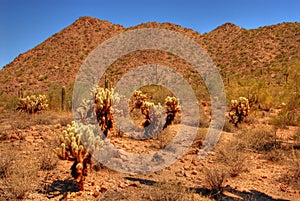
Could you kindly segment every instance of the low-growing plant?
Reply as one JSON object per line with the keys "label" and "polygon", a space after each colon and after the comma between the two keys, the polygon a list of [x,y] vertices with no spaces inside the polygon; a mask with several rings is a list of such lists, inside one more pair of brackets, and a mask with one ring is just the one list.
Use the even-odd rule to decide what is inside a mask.
{"label": "low-growing plant", "polygon": [[280,148],[280,142],[277,137],[276,134],[276,130],[272,128],[263,128],[259,127],[261,128],[256,128],[242,131],[240,132],[238,137],[239,141],[237,146],[240,148],[245,149],[250,149],[256,151],[265,152],[269,151],[273,149]]}
{"label": "low-growing plant", "polygon": [[48,107],[48,101],[45,95],[41,95],[35,96],[37,95],[30,95],[32,96],[28,96],[25,98],[19,98],[19,101],[18,106],[16,110],[23,111],[31,114],[34,113],[44,110],[46,110]]}
{"label": "low-growing plant", "polygon": [[47,171],[55,169],[57,167],[58,159],[53,152],[54,151],[47,150],[45,151],[44,151],[40,154],[39,159],[39,169],[41,170],[45,170]]}
{"label": "low-growing plant", "polygon": [[206,167],[203,169],[205,176],[205,182],[209,185],[210,189],[212,192],[212,197],[216,197],[221,194],[224,190],[224,183],[228,175],[225,168],[221,166],[213,166],[215,167],[207,168]]}
{"label": "low-growing plant", "polygon": [[229,117],[230,117],[232,123],[236,126],[240,123],[249,115],[250,109],[249,102],[247,98],[243,97],[239,97],[239,99],[237,100],[231,100],[231,108],[229,113]]}
{"label": "low-growing plant", "polygon": [[167,183],[160,183],[154,184],[151,188],[150,195],[145,195],[142,197],[148,200],[159,201],[191,201],[196,200],[194,196],[194,192],[191,190],[185,187],[179,182],[175,184]]}
{"label": "low-growing plant", "polygon": [[231,147],[226,147],[223,149],[219,151],[220,155],[218,160],[222,162],[228,169],[228,174],[232,177],[236,177],[246,170],[245,164],[245,160],[246,158],[244,153],[238,150],[239,149],[235,146],[229,146]]}

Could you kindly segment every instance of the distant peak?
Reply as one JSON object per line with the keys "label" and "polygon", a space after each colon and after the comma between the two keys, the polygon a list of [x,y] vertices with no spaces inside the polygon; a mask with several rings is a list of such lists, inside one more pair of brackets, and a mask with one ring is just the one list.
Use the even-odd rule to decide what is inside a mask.
{"label": "distant peak", "polygon": [[238,26],[232,23],[228,22],[222,25],[217,27],[215,30],[229,31],[230,30],[238,30],[243,29]]}
{"label": "distant peak", "polygon": [[97,18],[88,16],[82,16],[78,18],[73,24],[77,25],[88,24],[94,25],[97,24],[107,24],[112,25],[112,23],[106,20],[101,20]]}

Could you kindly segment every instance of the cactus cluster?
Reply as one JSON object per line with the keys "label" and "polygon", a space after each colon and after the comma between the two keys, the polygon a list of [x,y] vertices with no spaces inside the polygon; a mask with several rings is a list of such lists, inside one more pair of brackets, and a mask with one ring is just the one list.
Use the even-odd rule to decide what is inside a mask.
{"label": "cactus cluster", "polygon": [[[85,125],[81,124],[77,126],[73,120],[72,125],[67,125],[67,127],[59,137],[60,143],[59,147],[55,148],[54,151],[60,159],[74,161],[74,162],[71,168],[71,174],[78,183],[81,190],[83,190],[83,183],[88,171],[88,165],[92,166],[91,158],[92,154],[96,149],[100,149],[103,143],[99,136],[95,137],[93,131],[93,125]],[[77,132],[77,127],[82,132]],[[77,133],[82,133],[81,135]]]}
{"label": "cactus cluster", "polygon": [[238,124],[239,123],[243,121],[245,117],[246,117],[249,115],[250,109],[249,101],[247,98],[243,97],[239,97],[239,99],[237,100],[231,100],[231,109],[229,113],[230,121],[237,126]]}
{"label": "cactus cluster", "polygon": [[[147,95],[142,93],[142,91],[138,90],[134,92],[133,97],[133,106],[131,110],[132,111],[135,109],[140,109],[142,114],[144,115],[146,120],[143,124],[143,127],[150,125],[152,121],[158,118],[155,118],[162,115],[155,115],[156,112],[161,113],[163,110],[161,105],[156,105],[153,103],[147,100]],[[166,96],[164,104],[165,112],[167,116],[165,120],[166,121],[163,128],[165,128],[173,122],[177,113],[181,112],[181,108],[179,104],[179,100],[175,97]]]}
{"label": "cactus cluster", "polygon": [[46,95],[41,95],[35,96],[37,95],[33,95],[23,98],[19,98],[18,106],[16,110],[23,111],[29,113],[35,113],[42,110],[46,110],[48,107],[48,101],[46,97]]}
{"label": "cactus cluster", "polygon": [[144,102],[146,102],[148,98],[146,94],[145,94],[141,91],[140,90],[136,90],[133,95],[133,101],[132,99],[133,104],[133,108],[132,106],[131,112],[135,109],[141,109],[142,105],[143,107]]}

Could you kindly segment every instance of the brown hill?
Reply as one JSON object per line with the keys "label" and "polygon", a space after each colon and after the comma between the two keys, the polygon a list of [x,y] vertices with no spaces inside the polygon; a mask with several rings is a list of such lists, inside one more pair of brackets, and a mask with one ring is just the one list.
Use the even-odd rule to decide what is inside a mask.
{"label": "brown hill", "polygon": [[79,67],[90,52],[101,43],[111,37],[125,30],[125,28],[120,25],[114,25],[110,22],[89,17],[81,17],[72,24],[54,35],[39,45],[25,53],[20,55],[11,63],[7,65],[1,70],[0,77],[1,82],[0,89],[3,93],[15,94],[21,85],[29,92],[45,91],[51,85],[67,85],[73,82]]}
{"label": "brown hill", "polygon": [[[119,33],[128,30],[148,27],[168,29],[182,33],[199,43],[208,53],[214,61],[224,77],[233,76],[267,76],[273,72],[282,71],[292,64],[296,64],[300,63],[300,23],[286,23],[258,28],[259,29],[247,30],[239,27],[233,24],[227,23],[206,34],[200,34],[190,29],[183,28],[177,25],[169,23],[155,23],[157,22],[144,23],[137,26],[126,29],[120,25],[114,25],[109,22],[89,17],[81,17],[71,25],[54,35],[39,45],[25,53],[18,56],[14,61],[3,68],[0,72],[0,92],[7,94],[12,94],[16,95],[21,85],[29,93],[33,93],[46,90],[53,85],[68,85],[72,84],[79,68],[89,53],[97,46],[107,39]],[[112,73],[112,80],[116,81],[121,76],[131,68],[137,65],[156,62],[160,64],[172,66],[186,75],[193,83],[196,79],[191,79],[191,75],[194,73],[188,63],[177,57],[163,52],[155,51],[142,51],[127,55],[115,62],[112,66],[110,73]],[[192,85],[199,86],[197,82]]]}

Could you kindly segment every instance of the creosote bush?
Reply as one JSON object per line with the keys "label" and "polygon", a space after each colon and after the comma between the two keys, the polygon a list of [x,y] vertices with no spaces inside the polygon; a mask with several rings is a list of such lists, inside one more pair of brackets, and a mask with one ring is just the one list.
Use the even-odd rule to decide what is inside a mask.
{"label": "creosote bush", "polygon": [[48,101],[45,95],[41,95],[35,96],[37,95],[30,95],[32,96],[28,96],[25,98],[19,98],[18,106],[16,110],[23,111],[31,114],[34,113],[44,110],[46,110],[48,107]]}

